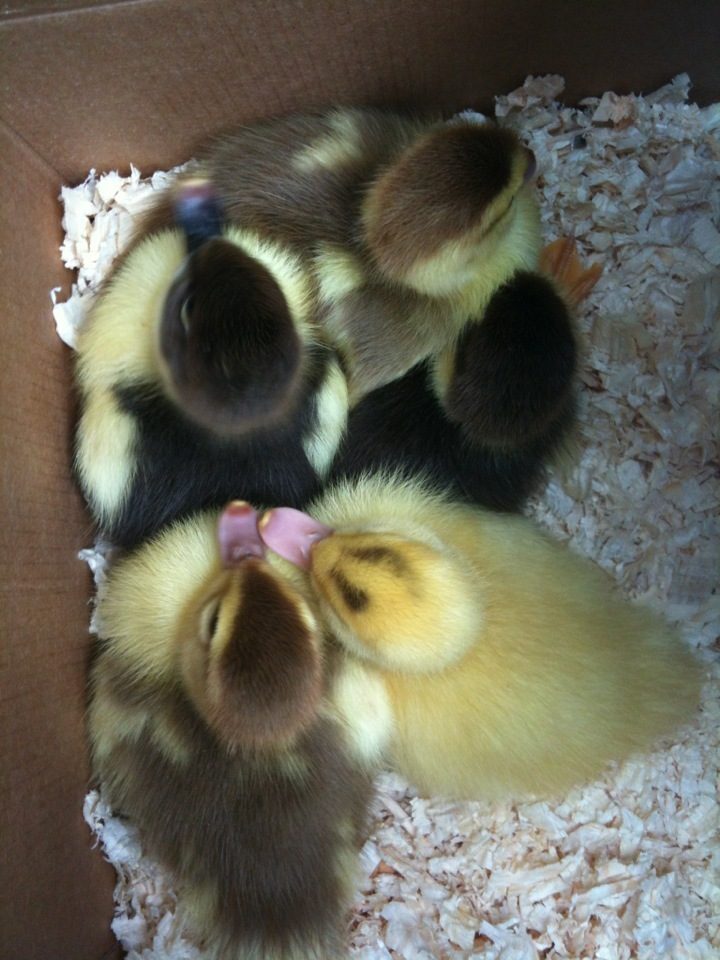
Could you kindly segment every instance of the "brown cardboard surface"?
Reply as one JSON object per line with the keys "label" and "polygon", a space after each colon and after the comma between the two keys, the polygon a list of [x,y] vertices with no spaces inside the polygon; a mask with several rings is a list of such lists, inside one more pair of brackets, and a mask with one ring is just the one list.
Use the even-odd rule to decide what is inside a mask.
{"label": "brown cardboard surface", "polygon": [[0,287],[3,291],[2,338],[3,363],[0,387],[0,455],[3,522],[0,526],[0,733],[2,776],[0,783],[0,831],[3,863],[0,895],[0,956],[19,960],[96,960],[113,944],[108,925],[112,907],[110,871],[90,845],[90,835],[80,813],[88,779],[83,723],[84,677],[89,638],[87,631],[88,574],[75,553],[88,539],[88,521],[69,476],[70,373],[67,350],[55,336],[49,314],[48,287],[62,275],[56,256],[60,237],[56,174],[3,131],[0,141],[3,222],[0,237]]}
{"label": "brown cardboard surface", "polygon": [[[0,5],[0,19],[6,20],[33,17],[50,13],[64,12],[68,13],[78,9],[95,6],[108,5],[107,0],[1,0]],[[133,2],[133,0],[113,0],[118,3],[127,2]]]}
{"label": "brown cardboard surface", "polygon": [[78,180],[91,165],[104,169],[135,162],[147,170],[188,157],[194,142],[219,128],[265,115],[336,102],[436,105],[447,109],[486,104],[494,93],[508,91],[529,73],[557,72],[566,75],[568,101],[612,88],[619,92],[650,90],[684,69],[695,79],[695,95],[702,101],[720,92],[717,66],[718,12],[711,0],[659,0],[647,5],[619,0],[559,0],[508,4],[505,0],[450,0],[446,3],[387,0],[366,3],[343,0],[242,0],[137,0],[0,22],[0,60],[4,77],[0,116],[69,180]]}

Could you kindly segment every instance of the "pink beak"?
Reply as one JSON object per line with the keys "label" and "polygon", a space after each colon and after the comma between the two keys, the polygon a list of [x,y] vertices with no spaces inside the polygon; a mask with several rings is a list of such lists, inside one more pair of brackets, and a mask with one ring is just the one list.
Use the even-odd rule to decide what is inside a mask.
{"label": "pink beak", "polygon": [[223,511],[219,520],[217,533],[221,559],[223,566],[229,568],[236,567],[244,560],[250,557],[264,558],[265,550],[258,529],[258,514],[251,505],[243,501],[233,501]]}
{"label": "pink beak", "polygon": [[303,569],[310,569],[310,552],[313,545],[320,540],[332,534],[333,530],[300,511],[290,508],[276,508],[265,513],[260,520],[259,527],[260,535],[266,546],[285,559]]}

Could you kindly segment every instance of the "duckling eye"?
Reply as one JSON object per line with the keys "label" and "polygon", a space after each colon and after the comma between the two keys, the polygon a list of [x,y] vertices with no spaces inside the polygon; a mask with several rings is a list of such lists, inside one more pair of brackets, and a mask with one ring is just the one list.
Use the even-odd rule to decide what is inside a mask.
{"label": "duckling eye", "polygon": [[180,319],[186,333],[189,333],[192,316],[192,311],[194,307],[194,298],[192,294],[186,297],[181,306],[180,313]]}
{"label": "duckling eye", "polygon": [[204,642],[210,643],[218,627],[220,611],[220,599],[215,599],[208,604],[203,611],[201,617],[201,626],[202,638]]}

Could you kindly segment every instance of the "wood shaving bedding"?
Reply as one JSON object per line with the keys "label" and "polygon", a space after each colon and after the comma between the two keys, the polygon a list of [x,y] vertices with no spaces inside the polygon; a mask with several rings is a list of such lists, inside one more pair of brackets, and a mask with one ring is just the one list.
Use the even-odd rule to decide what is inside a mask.
{"label": "wood shaving bedding", "polygon": [[[527,510],[546,528],[613,574],[628,596],[652,605],[677,623],[708,666],[701,715],[668,747],[608,771],[605,777],[552,802],[489,805],[423,798],[396,775],[379,776],[373,831],[361,854],[361,878],[348,934],[351,957],[366,960],[595,958],[601,960],[711,960],[720,956],[720,819],[717,794],[720,735],[720,650],[718,426],[720,391],[720,104],[701,109],[687,102],[689,79],[684,74],[646,98],[607,93],[571,109],[556,102],[565,85],[561,77],[529,78],[521,88],[496,100],[496,117],[520,131],[537,157],[545,239],[574,234],[583,259],[603,262],[604,272],[578,318],[586,340],[580,418],[584,440],[573,467],[556,468],[547,487]],[[200,955],[176,918],[176,899],[169,876],[143,855],[135,827],[115,817],[95,790],[85,801],[85,817],[118,873],[114,930],[132,960],[199,960]],[[128,237],[133,217],[171,174],[158,173],[148,182],[133,168],[130,178],[92,173],[82,186],[63,192],[67,237],[61,252],[68,266],[80,270],[71,300],[53,307],[60,334],[70,344],[99,282]],[[95,563],[102,575],[102,557],[86,552]]]}

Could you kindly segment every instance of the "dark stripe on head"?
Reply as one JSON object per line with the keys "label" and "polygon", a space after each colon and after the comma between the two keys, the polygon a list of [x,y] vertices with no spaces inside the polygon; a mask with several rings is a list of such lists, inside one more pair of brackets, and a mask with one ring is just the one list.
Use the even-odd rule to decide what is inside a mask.
{"label": "dark stripe on head", "polygon": [[373,546],[371,547],[364,547],[354,548],[347,551],[349,555],[357,559],[372,565],[386,564],[392,567],[396,573],[401,574],[407,572],[408,566],[404,558],[396,551],[388,547],[382,546]]}
{"label": "dark stripe on head", "polygon": [[243,432],[288,413],[299,387],[304,349],[294,319],[278,281],[264,265],[228,240],[215,238],[206,242],[189,259],[186,267],[173,282],[166,297],[161,318],[160,344],[177,403],[187,415],[202,425],[219,433]]}
{"label": "dark stripe on head", "polygon": [[277,579],[262,563],[247,559],[243,566],[242,596],[230,636],[217,663],[211,666],[211,695],[214,701],[213,725],[221,737],[229,741],[258,746],[272,745],[294,735],[313,719],[322,688],[320,657],[310,628],[304,620],[299,607],[279,586]]}
{"label": "dark stripe on head", "polygon": [[368,594],[360,588],[350,582],[338,568],[334,567],[330,572],[330,577],[335,583],[347,607],[354,612],[358,612],[365,609],[369,604],[370,600]]}

